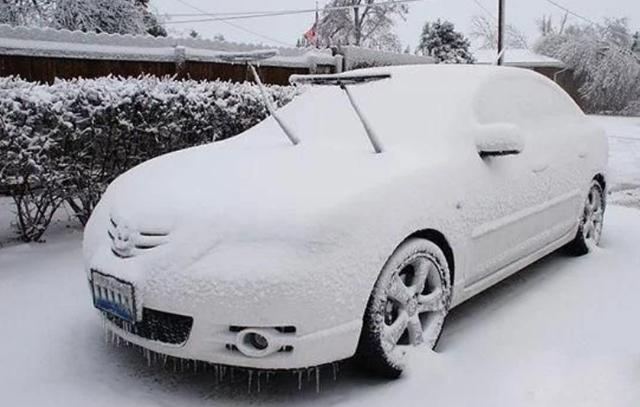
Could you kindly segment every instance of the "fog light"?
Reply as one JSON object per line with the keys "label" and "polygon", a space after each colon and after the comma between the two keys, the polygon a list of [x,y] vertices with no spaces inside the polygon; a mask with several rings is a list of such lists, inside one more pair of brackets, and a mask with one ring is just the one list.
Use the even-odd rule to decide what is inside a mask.
{"label": "fog light", "polygon": [[265,357],[278,351],[283,344],[281,342],[278,337],[279,333],[274,329],[250,328],[246,328],[237,333],[235,345],[240,352],[249,357]]}
{"label": "fog light", "polygon": [[259,333],[251,332],[245,336],[245,341],[247,341],[249,345],[253,346],[255,348],[260,351],[267,349],[269,344],[267,338],[260,334]]}

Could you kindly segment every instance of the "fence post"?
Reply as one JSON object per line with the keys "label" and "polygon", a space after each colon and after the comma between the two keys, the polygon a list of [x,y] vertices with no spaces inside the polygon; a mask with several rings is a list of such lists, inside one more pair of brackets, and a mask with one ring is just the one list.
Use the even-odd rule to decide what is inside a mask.
{"label": "fence post", "polygon": [[335,66],[335,73],[339,73],[343,72],[343,67],[344,59],[343,55],[337,54],[334,56]]}
{"label": "fence post", "polygon": [[180,78],[184,77],[185,64],[186,60],[186,49],[184,46],[176,45],[174,48],[174,56],[175,70],[175,74]]}

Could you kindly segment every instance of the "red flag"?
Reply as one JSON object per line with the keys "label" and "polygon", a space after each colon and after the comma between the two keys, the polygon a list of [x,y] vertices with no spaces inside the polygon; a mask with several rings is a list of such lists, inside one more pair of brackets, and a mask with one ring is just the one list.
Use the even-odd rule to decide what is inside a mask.
{"label": "red flag", "polygon": [[311,28],[304,33],[304,38],[310,43],[314,43],[316,39],[317,35],[316,30],[316,25],[314,24]]}

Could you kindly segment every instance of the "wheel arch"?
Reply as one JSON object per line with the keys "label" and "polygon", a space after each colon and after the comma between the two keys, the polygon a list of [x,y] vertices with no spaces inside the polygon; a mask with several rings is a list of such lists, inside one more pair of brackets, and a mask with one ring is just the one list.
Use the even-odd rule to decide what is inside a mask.
{"label": "wheel arch", "polygon": [[415,232],[408,236],[405,241],[412,238],[419,238],[431,241],[437,245],[443,251],[449,267],[451,282],[452,285],[455,280],[455,258],[453,250],[449,242],[443,233],[435,229],[424,229]]}

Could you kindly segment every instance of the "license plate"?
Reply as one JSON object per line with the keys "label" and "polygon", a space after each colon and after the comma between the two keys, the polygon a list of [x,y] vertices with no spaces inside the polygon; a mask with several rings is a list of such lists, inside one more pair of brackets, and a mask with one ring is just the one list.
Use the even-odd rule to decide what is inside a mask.
{"label": "license plate", "polygon": [[99,309],[127,321],[132,322],[136,322],[136,308],[135,303],[134,288],[132,284],[117,278],[96,271],[92,271],[91,276],[92,276],[91,283],[94,306]]}

